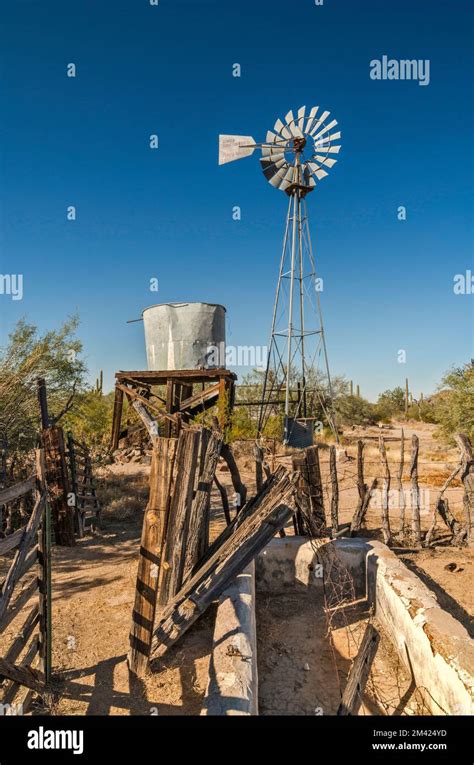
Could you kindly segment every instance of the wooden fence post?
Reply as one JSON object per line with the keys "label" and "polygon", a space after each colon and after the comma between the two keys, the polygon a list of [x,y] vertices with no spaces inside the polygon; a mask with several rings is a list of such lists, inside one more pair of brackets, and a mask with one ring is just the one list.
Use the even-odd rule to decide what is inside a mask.
{"label": "wooden fence post", "polygon": [[384,472],[382,491],[382,528],[385,544],[389,545],[391,541],[391,533],[389,515],[389,502],[390,480],[390,473],[383,435],[379,437],[379,448],[381,457],[381,461]]}
{"label": "wooden fence post", "polygon": [[339,492],[337,471],[336,448],[335,446],[330,446],[330,466],[331,488],[331,514],[332,538],[336,538],[339,527],[339,518],[338,514],[339,504]]}
{"label": "wooden fence post", "polygon": [[474,546],[474,459],[472,446],[468,437],[464,434],[456,434],[455,439],[461,451],[461,463],[462,467],[461,478],[464,488],[464,497],[463,501],[467,535],[467,542],[469,546]]}
{"label": "wooden fence post", "polygon": [[405,531],[405,514],[406,504],[403,486],[404,453],[404,431],[402,427],[401,431],[400,450],[400,457],[399,468],[397,476],[397,480],[399,496],[399,533],[404,537]]}
{"label": "wooden fence post", "polygon": [[63,432],[60,427],[54,426],[42,431],[41,439],[44,450],[46,470],[46,481],[50,492],[52,517],[56,545],[72,546],[75,544],[74,533],[74,506],[69,504],[70,494],[69,480],[67,467]]}
{"label": "wooden fence post", "polygon": [[418,466],[419,440],[417,436],[413,434],[412,439],[412,447],[410,471],[411,483],[411,497],[412,519],[412,533],[415,544],[420,545],[422,541],[421,536],[420,511],[420,504],[418,478]]}

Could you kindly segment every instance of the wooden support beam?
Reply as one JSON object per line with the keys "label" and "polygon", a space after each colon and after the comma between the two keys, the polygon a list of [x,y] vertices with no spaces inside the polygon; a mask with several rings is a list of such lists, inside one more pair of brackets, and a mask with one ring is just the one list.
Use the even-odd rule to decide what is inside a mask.
{"label": "wooden support beam", "polygon": [[128,657],[130,670],[140,677],[146,672],[154,623],[163,543],[167,524],[173,480],[173,471],[176,451],[177,439],[159,438],[154,446],[150,474],[150,491],[148,504],[145,513],[142,531],[135,596],[130,637],[130,649]]}
{"label": "wooden support beam", "polygon": [[337,714],[339,716],[349,716],[356,715],[360,707],[364,691],[371,667],[377,648],[379,640],[379,634],[372,624],[368,624],[356,658],[350,670],[347,682]]}

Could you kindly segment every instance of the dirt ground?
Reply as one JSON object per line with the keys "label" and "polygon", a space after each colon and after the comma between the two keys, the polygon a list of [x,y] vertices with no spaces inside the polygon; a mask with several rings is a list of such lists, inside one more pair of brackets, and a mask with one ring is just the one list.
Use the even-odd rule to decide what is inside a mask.
{"label": "dirt ground", "polygon": [[[98,492],[104,509],[102,531],[79,540],[75,548],[53,548],[53,665],[59,691],[51,710],[53,714],[199,714],[205,692],[215,613],[210,609],[146,679],[138,680],[129,674],[126,661],[143,513],[147,499],[148,465],[113,465],[100,471]],[[335,631],[332,649],[324,635],[323,611],[317,612],[299,596],[299,600],[266,604],[266,610],[259,607],[262,635],[268,637],[268,645],[261,648],[263,713],[271,714],[277,706],[280,713],[314,714],[319,704],[334,710],[340,699],[339,684],[357,650],[358,631],[366,621],[354,618],[350,641],[345,627]],[[447,537],[440,525],[436,549],[416,552],[398,552],[436,594],[441,605],[472,631],[472,581],[473,551],[445,546]],[[458,460],[456,449],[446,450],[433,438],[433,426],[416,423],[416,427],[404,426],[406,438],[404,488],[409,488],[410,437],[415,430],[420,439],[420,486],[426,489],[426,506],[422,512],[422,527],[429,528],[431,513],[439,488]],[[378,674],[378,696],[368,694],[362,713],[414,713],[409,700],[400,705],[408,686],[402,668],[394,668],[395,657],[389,657],[388,640],[385,647],[378,652],[373,671]],[[337,462],[340,490],[340,524],[350,520],[357,502],[355,454],[357,437],[378,436],[378,428],[351,432],[344,444],[349,459]],[[252,493],[254,486],[254,464],[249,444],[235,449],[244,482]],[[376,440],[365,449],[366,482],[382,474]],[[218,492],[213,491],[211,539],[215,538],[225,525]],[[380,539],[380,508],[370,506],[363,534]],[[462,488],[457,481],[446,492],[452,512],[462,517]],[[276,690],[265,691],[283,670],[293,691],[284,702]],[[394,486],[399,454],[399,441],[386,441]],[[229,474],[221,467],[218,474],[221,482],[227,486],[230,500],[234,499]],[[329,453],[320,452],[323,478],[327,478]],[[390,512],[392,527],[397,530],[399,509],[395,505]],[[291,456],[282,454],[274,458],[274,463],[291,463]],[[16,630],[13,623],[0,641],[10,641]],[[399,436],[399,427],[383,431],[387,438]],[[288,634],[297,656],[288,655]],[[397,680],[387,686],[386,677]],[[325,496],[327,508],[331,496]],[[337,657],[335,673],[334,649]]]}

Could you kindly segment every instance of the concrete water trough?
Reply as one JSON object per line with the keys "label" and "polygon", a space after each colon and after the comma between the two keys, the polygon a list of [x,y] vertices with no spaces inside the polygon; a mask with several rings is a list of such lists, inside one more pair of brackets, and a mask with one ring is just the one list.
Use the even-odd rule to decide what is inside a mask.
{"label": "concrete water trough", "polygon": [[358,708],[358,714],[387,715],[410,714],[471,714],[474,667],[474,645],[463,625],[439,606],[435,595],[384,544],[362,539],[308,540],[302,536],[274,540],[221,597],[217,614],[207,693],[202,714],[210,715],[271,715],[275,714],[336,715],[350,669],[369,620],[378,631],[380,638],[369,678]]}

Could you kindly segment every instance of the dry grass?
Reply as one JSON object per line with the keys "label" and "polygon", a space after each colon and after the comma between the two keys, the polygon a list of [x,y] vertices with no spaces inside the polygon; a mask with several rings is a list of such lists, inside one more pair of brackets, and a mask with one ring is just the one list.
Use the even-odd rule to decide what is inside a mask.
{"label": "dry grass", "polygon": [[100,498],[102,509],[102,516],[105,521],[110,520],[123,521],[140,519],[148,500],[148,477],[145,473],[131,474],[117,474],[107,470],[98,480],[98,494]]}

